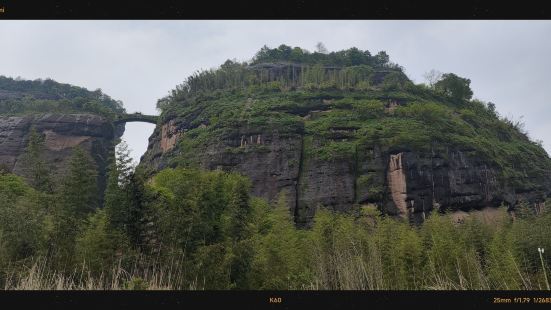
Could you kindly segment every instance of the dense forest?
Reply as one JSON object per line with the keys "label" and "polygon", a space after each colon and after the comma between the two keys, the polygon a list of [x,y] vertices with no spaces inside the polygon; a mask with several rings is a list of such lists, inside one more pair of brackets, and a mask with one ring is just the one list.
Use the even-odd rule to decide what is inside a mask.
{"label": "dense forest", "polygon": [[[434,152],[452,147],[462,147],[497,166],[505,183],[528,191],[538,187],[551,165],[540,143],[531,141],[521,125],[498,114],[494,104],[473,99],[470,80],[451,73],[443,74],[428,84],[413,84],[398,65],[391,63],[386,52],[372,53],[355,48],[329,53],[321,45],[316,53],[283,45],[276,48],[263,47],[250,62],[227,61],[220,68],[197,72],[156,103],[163,121],[180,120],[188,126],[168,167],[155,172],[143,163],[134,168],[125,142],[120,143],[110,158],[106,191],[100,194],[97,183],[97,168],[91,157],[79,147],[73,148],[70,166],[62,180],[53,179],[50,164],[43,158],[44,136],[32,129],[27,146],[24,162],[31,172],[27,180],[0,166],[0,289],[170,289],[195,290],[213,289],[372,290],[438,290],[549,289],[551,257],[543,250],[551,251],[551,208],[544,204],[538,211],[528,202],[515,205],[513,218],[503,205],[490,219],[475,212],[458,223],[450,210],[434,210],[420,226],[388,214],[376,203],[383,195],[382,184],[377,184],[371,174],[358,175],[358,186],[365,184],[371,200],[357,205],[356,212],[335,212],[322,208],[316,211],[311,228],[298,228],[284,192],[274,202],[251,195],[252,180],[237,172],[200,169],[200,156],[205,153],[208,140],[223,140],[243,126],[252,132],[274,131],[305,136],[305,157],[335,162],[355,157],[360,146],[375,145],[392,150],[412,149]],[[90,112],[108,116],[125,111],[121,103],[98,91],[92,91],[51,81],[18,81],[0,76],[0,114],[9,115],[43,112]],[[261,144],[253,148],[228,148],[227,152],[266,152]],[[316,148],[307,149],[316,140]],[[316,117],[307,117],[312,110]]]}
{"label": "dense forest", "polygon": [[133,173],[124,143],[118,149],[118,160],[112,164],[103,208],[96,208],[98,199],[91,160],[81,151],[75,149],[70,171],[62,184],[56,185],[49,182],[47,165],[39,157],[40,141],[38,137],[29,144],[29,161],[35,171],[32,186],[19,177],[5,172],[0,175],[0,267],[0,283],[4,289],[454,289],[547,289],[550,259],[537,249],[551,249],[551,211],[536,214],[529,205],[519,206],[514,222],[504,210],[490,221],[474,216],[459,224],[444,213],[431,215],[423,225],[417,226],[383,215],[372,205],[363,206],[361,214],[341,214],[321,210],[316,215],[314,227],[297,230],[283,200],[273,205],[248,194],[249,181],[236,173],[209,172],[180,168],[163,170],[147,182],[139,168]]}
{"label": "dense forest", "polygon": [[17,115],[33,113],[71,113],[88,112],[110,117],[125,111],[122,102],[113,99],[100,90],[90,91],[86,89],[68,84],[58,83],[51,79],[24,80],[19,78],[14,79],[0,75],[0,114],[5,115]]}

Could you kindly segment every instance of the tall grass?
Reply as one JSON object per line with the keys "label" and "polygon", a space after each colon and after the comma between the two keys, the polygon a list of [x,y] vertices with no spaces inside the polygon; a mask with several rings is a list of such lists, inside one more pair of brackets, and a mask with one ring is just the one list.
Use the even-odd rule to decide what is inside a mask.
{"label": "tall grass", "polygon": [[[490,218],[472,216],[460,224],[454,223],[451,215],[432,215],[421,227],[415,227],[403,222],[387,218],[377,218],[370,223],[344,216],[321,212],[317,215],[316,223],[312,232],[312,252],[315,258],[315,271],[311,286],[315,289],[374,290],[380,289],[417,290],[542,290],[547,288],[548,259],[541,258],[542,264],[537,268],[538,261],[528,258],[522,247],[533,238],[537,239],[549,234],[547,227],[539,226],[545,224],[545,217],[521,220],[514,223],[503,209],[499,214]],[[534,221],[538,223],[530,233],[525,231],[527,225],[534,225]],[[537,248],[528,248],[529,254],[537,253]]]}
{"label": "tall grass", "polygon": [[[251,240],[254,253],[250,266],[242,270],[247,273],[245,286],[234,286],[229,289],[355,290],[548,290],[549,258],[533,244],[548,248],[549,236],[548,227],[549,213],[534,218],[511,220],[504,211],[490,220],[473,216],[461,223],[455,223],[450,215],[432,214],[424,224],[418,227],[403,221],[381,216],[368,211],[357,217],[320,210],[317,214],[312,229],[297,231],[287,213],[277,209],[267,211],[266,217],[259,213],[259,218],[263,218],[262,227]],[[184,256],[157,252],[149,255],[139,254],[130,259],[122,257],[98,271],[90,269],[85,261],[68,271],[59,271],[46,259],[41,257],[3,265],[0,285],[6,290],[201,290],[218,287],[209,277],[223,266],[206,265],[198,258],[185,261]],[[209,266],[217,270],[207,270],[198,265]]]}
{"label": "tall grass", "polygon": [[185,289],[194,290],[199,287],[197,282],[182,283],[184,269],[181,263],[173,260],[170,264],[147,264],[147,257],[141,256],[128,270],[123,267],[120,260],[108,270],[96,275],[87,268],[84,262],[80,268],[76,268],[70,273],[57,271],[50,268],[47,260],[43,258],[38,258],[32,261],[31,267],[15,268],[6,274],[4,286],[4,290],[130,290],[166,290]]}

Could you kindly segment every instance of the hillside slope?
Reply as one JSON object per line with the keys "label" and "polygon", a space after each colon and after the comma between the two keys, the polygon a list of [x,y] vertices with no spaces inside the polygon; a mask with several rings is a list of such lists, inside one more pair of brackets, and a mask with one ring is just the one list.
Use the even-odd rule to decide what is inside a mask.
{"label": "hillside slope", "polygon": [[308,225],[318,207],[344,211],[356,211],[361,204],[375,203],[386,213],[406,217],[417,222],[422,221],[429,210],[469,210],[504,204],[511,207],[523,200],[535,205],[543,201],[551,192],[551,160],[540,145],[530,140],[517,124],[500,117],[493,106],[473,99],[468,80],[449,74],[433,86],[415,85],[408,79],[400,66],[390,63],[385,52],[374,55],[354,48],[330,54],[309,53],[282,45],[276,49],[263,48],[250,63],[225,62],[219,69],[196,73],[158,102],[163,122],[154,131],[141,164],[154,172],[168,166],[198,167],[211,170],[237,171],[251,178],[253,185],[252,193],[273,202],[284,198],[298,225]]}

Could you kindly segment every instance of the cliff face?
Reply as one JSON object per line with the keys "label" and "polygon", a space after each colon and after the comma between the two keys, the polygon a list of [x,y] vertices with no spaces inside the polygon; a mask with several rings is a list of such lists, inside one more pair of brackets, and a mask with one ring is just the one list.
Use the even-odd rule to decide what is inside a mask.
{"label": "cliff face", "polygon": [[[505,205],[511,209],[522,200],[536,207],[551,194],[551,160],[542,147],[529,140],[525,134],[508,125],[482,103],[473,101],[457,102],[425,88],[418,88],[404,80],[404,76],[386,71],[374,72],[360,89],[339,88],[338,81],[325,88],[295,88],[298,70],[287,71],[270,64],[266,72],[256,75],[270,78],[265,87],[250,90],[208,91],[186,99],[175,100],[167,110],[152,136],[141,163],[153,173],[166,167],[182,166],[213,170],[217,169],[240,172],[252,179],[252,194],[264,198],[273,203],[284,199],[299,226],[308,226],[319,207],[340,211],[356,212],[363,204],[374,203],[385,213],[401,217],[417,223],[422,222],[431,210],[469,211]],[[292,77],[289,85],[281,84],[287,75]],[[330,68],[325,74],[330,77],[334,76]]]}
{"label": "cliff face", "polygon": [[[329,65],[333,60],[327,58],[325,64],[317,63],[313,57],[310,64],[260,63],[250,66],[228,62],[218,70],[194,75],[160,101],[163,112],[141,163],[153,173],[166,167],[179,166],[240,172],[252,180],[252,194],[274,202],[285,200],[298,225],[309,226],[318,208],[323,207],[338,211],[357,212],[362,204],[375,204],[385,213],[405,218],[413,222],[422,222],[431,210],[469,211],[505,205],[511,209],[522,200],[537,208],[551,193],[551,160],[543,148],[510,122],[500,117],[491,105],[465,97],[451,89],[444,91],[412,83],[399,67],[369,62],[357,65]],[[454,80],[469,90],[469,80],[450,76]],[[357,62],[354,57],[348,61]]]}
{"label": "cliff face", "polygon": [[33,126],[39,134],[43,135],[45,144],[45,151],[42,156],[49,166],[54,177],[59,180],[65,173],[74,148],[78,146],[90,154],[96,164],[98,171],[98,184],[101,193],[105,189],[107,160],[114,146],[114,140],[123,135],[124,125],[114,128],[110,121],[100,116],[92,114],[53,114],[49,113],[41,115],[13,116],[0,116],[0,165],[9,171],[27,178],[29,172],[24,160],[25,150],[27,146],[30,131]]}
{"label": "cliff face", "polygon": [[390,155],[388,166],[388,190],[390,194],[386,202],[386,209],[391,213],[409,216],[414,222],[422,222],[430,210],[437,209],[459,211],[479,210],[488,207],[498,207],[502,204],[512,207],[521,202],[526,202],[531,204],[535,207],[551,193],[551,185],[549,171],[545,175],[540,187],[527,190],[507,184],[500,176],[500,171],[490,163],[472,155],[466,155],[469,151],[455,150],[440,154],[436,153],[405,152]]}
{"label": "cliff face", "polygon": [[[527,190],[512,187],[500,178],[498,168],[476,156],[465,155],[469,151],[451,150],[443,154],[406,151],[395,153],[377,146],[373,147],[368,146],[358,147],[355,154],[349,158],[333,159],[319,159],[309,153],[316,149],[316,144],[306,134],[273,132],[264,132],[251,134],[243,133],[210,141],[205,149],[197,152],[199,168],[212,170],[217,169],[239,172],[251,178],[253,186],[252,194],[276,203],[283,196],[298,225],[309,225],[317,208],[323,207],[338,211],[352,211],[362,204],[375,203],[387,214],[396,215],[417,223],[422,222],[431,210],[469,211],[504,205],[511,207],[523,200],[536,206],[551,194],[551,179],[547,173],[540,188]],[[172,142],[174,136],[157,135],[151,136],[149,148],[141,162],[157,170],[170,166],[175,166],[179,163],[171,161],[183,152]],[[170,126],[174,129],[178,122],[171,121]],[[168,150],[162,146],[167,144],[173,147]]]}

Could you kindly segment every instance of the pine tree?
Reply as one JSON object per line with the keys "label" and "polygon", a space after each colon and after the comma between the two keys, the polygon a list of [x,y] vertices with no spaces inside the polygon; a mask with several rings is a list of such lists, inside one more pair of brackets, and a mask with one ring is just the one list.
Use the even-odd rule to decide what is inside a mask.
{"label": "pine tree", "polygon": [[124,191],[124,189],[129,183],[134,168],[132,164],[132,160],[130,156],[130,152],[126,143],[123,140],[117,147],[115,151],[116,155],[109,167],[107,185],[105,193],[105,206],[107,217],[109,218],[111,225],[116,228],[125,230],[125,224],[128,220],[128,201]]}
{"label": "pine tree", "polygon": [[140,173],[133,173],[129,179],[129,183],[125,186],[124,190],[127,201],[127,208],[125,213],[126,217],[126,221],[125,225],[127,234],[131,241],[138,245],[143,245],[143,234],[146,223],[146,219],[144,207],[145,201],[145,183],[143,175]]}
{"label": "pine tree", "polygon": [[109,166],[108,171],[108,175],[107,184],[104,197],[104,205],[105,211],[111,225],[115,228],[122,228],[122,224],[126,217],[122,211],[127,210],[125,196],[120,184],[120,173],[117,166],[117,162],[112,162]]}
{"label": "pine tree", "polygon": [[135,165],[130,155],[130,150],[127,143],[123,140],[117,145],[116,150],[116,168],[118,172],[118,177],[119,185],[123,186],[128,184],[130,177],[133,173],[135,169]]}
{"label": "pine tree", "polygon": [[44,143],[44,138],[38,133],[34,127],[32,127],[30,132],[28,145],[26,150],[25,161],[30,170],[31,185],[36,189],[43,192],[49,193],[53,193],[53,185],[48,166],[42,157],[45,148]]}
{"label": "pine tree", "polygon": [[116,153],[115,162],[110,166],[105,197],[105,203],[106,213],[113,228],[117,229],[126,233],[133,242],[138,242],[140,233],[139,224],[142,216],[141,209],[144,184],[138,176],[136,176],[134,171],[135,167],[130,156],[130,151],[126,142],[122,141],[116,148]]}
{"label": "pine tree", "polygon": [[65,211],[79,218],[82,218],[98,207],[99,201],[98,197],[97,176],[97,171],[92,158],[80,148],[76,146],[71,159],[68,174],[65,179],[61,193]]}
{"label": "pine tree", "polygon": [[92,158],[79,147],[76,147],[73,151],[68,170],[64,178],[60,189],[57,194],[59,197],[53,214],[53,228],[50,237],[50,245],[49,252],[55,267],[67,271],[74,267],[75,259],[75,240],[80,233],[85,220],[92,211],[97,208],[99,204],[97,182],[96,178],[97,174],[96,168]]}

